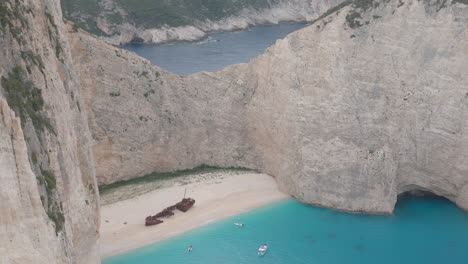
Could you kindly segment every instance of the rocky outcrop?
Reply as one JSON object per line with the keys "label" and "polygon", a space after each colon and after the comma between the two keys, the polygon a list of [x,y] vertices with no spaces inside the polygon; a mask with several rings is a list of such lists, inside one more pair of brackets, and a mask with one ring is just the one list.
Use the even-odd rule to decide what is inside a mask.
{"label": "rocky outcrop", "polygon": [[78,79],[73,69],[67,37],[62,30],[63,24],[58,0],[31,1],[9,0],[0,2],[0,180],[0,263],[11,264],[38,263],[42,264],[59,263],[100,263],[97,246],[99,215],[97,188],[94,169],[94,161],[90,148],[91,139],[85,115],[80,110],[81,99]]}
{"label": "rocky outcrop", "polygon": [[130,52],[109,46],[89,35],[72,33],[74,62],[80,76],[89,124],[95,144],[93,148],[97,165],[96,169],[99,183],[105,184],[146,174],[155,171],[169,171],[194,167],[205,163],[223,167],[236,166],[248,167],[252,164],[261,164],[252,147],[255,143],[249,141],[247,130],[247,120],[241,112],[244,101],[243,97],[253,93],[243,95],[249,88],[234,90],[237,84],[228,79],[215,81],[208,73],[189,79],[185,79],[154,66],[148,61]]}
{"label": "rocky outcrop", "polygon": [[155,171],[167,171],[207,164],[225,167],[236,166],[253,168],[273,175],[284,190],[303,202],[352,212],[391,213],[398,194],[412,190],[425,190],[446,197],[467,210],[468,168],[465,161],[468,157],[468,138],[466,134],[468,67],[468,6],[460,2],[414,1],[355,1],[309,26],[286,37],[250,63],[231,66],[217,73],[204,72],[183,78],[164,71],[132,53],[108,46],[85,34],[72,34],[74,63],[81,80],[88,118],[94,141],[93,151],[96,160],[98,181],[103,184],[140,176]]}

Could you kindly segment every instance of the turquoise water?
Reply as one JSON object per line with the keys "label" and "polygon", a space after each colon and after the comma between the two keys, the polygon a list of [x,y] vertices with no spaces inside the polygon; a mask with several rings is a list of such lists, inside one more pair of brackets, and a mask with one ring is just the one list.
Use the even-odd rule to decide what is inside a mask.
{"label": "turquoise water", "polygon": [[246,62],[263,53],[265,49],[275,43],[276,39],[283,38],[292,31],[302,28],[306,24],[300,23],[295,24],[285,24],[266,26],[258,26],[245,31],[221,33],[212,34],[206,39],[200,42],[194,43],[179,43],[168,45],[152,45],[136,44],[126,45],[121,48],[129,50],[149,60],[154,64],[167,70],[178,74],[184,76],[201,71],[217,71],[229,65]]}
{"label": "turquoise water", "polygon": [[[104,260],[103,264],[152,264],[156,263],[213,264],[253,264],[257,263],[292,264],[330,264],[341,263],[379,264],[424,263],[445,264],[468,263],[468,215],[445,199],[406,197],[398,202],[394,216],[355,215],[304,205],[293,200],[288,200],[277,203],[216,223],[195,230],[170,240],[154,244],[123,255]],[[256,252],[261,243],[269,243],[269,249],[265,257],[258,257]],[[233,222],[244,222],[246,227],[236,227]],[[189,245],[193,245],[193,251],[189,253],[185,250]],[[165,228],[161,225],[153,228]]]}

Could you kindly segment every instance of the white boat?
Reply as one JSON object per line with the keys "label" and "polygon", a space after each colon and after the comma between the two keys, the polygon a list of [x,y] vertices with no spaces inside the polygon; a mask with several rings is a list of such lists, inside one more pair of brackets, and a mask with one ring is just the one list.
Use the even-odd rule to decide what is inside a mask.
{"label": "white boat", "polygon": [[245,225],[242,223],[234,223],[234,225],[243,227]]}
{"label": "white boat", "polygon": [[260,246],[257,253],[258,253],[258,256],[262,256],[266,254],[268,248],[267,244],[263,244],[265,245]]}

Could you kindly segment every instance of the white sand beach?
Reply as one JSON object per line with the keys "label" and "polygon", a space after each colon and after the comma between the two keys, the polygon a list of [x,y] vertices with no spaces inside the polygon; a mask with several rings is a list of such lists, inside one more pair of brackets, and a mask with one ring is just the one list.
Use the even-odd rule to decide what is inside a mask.
{"label": "white sand beach", "polygon": [[[173,186],[163,187],[129,199],[108,204],[101,206],[100,253],[102,258],[118,254],[175,236],[182,233],[215,221],[257,208],[266,204],[290,197],[279,191],[274,178],[265,174],[249,172],[220,171],[184,177],[187,181],[175,182]],[[180,201],[184,194],[184,189],[188,189],[186,196],[195,199],[196,203],[188,212],[184,213],[176,210],[174,216],[161,220],[165,222],[158,225],[146,227],[144,223],[145,217],[159,212],[163,209]]]}

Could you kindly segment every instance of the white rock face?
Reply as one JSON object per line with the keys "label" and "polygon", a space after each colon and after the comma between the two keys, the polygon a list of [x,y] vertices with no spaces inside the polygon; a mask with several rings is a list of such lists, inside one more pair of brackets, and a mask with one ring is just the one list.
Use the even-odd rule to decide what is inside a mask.
{"label": "white rock face", "polygon": [[249,167],[273,175],[284,190],[303,202],[352,212],[391,213],[399,193],[411,190],[425,190],[446,197],[468,210],[468,139],[466,135],[468,108],[468,5],[454,3],[437,11],[438,6],[420,1],[406,1],[401,7],[396,0],[365,12],[360,11],[362,26],[352,29],[346,20],[349,7],[280,40],[265,53],[249,63],[231,66],[217,73],[200,73],[184,78],[165,72],[132,53],[107,46],[87,35],[79,34],[72,35],[75,66],[79,72],[91,129],[95,143],[93,148],[96,160],[98,182],[105,184],[140,176],[155,171],[167,171],[188,168],[202,164]]}
{"label": "white rock face", "polygon": [[281,0],[270,8],[258,10],[251,8],[243,9],[238,15],[228,17],[218,21],[213,21],[209,20],[203,21],[195,21],[194,25],[178,27],[144,28],[126,23],[120,25],[110,24],[103,20],[99,20],[98,27],[108,34],[115,34],[111,37],[102,37],[103,40],[112,45],[121,45],[129,43],[134,39],[138,39],[145,43],[164,43],[178,41],[193,41],[201,39],[205,37],[210,33],[216,32],[241,30],[255,25],[276,24],[283,22],[309,22],[315,19],[330,8],[339,4],[343,0]]}
{"label": "white rock face", "polygon": [[[0,264],[17,264],[36,263],[40,264],[65,263],[100,263],[97,246],[99,216],[98,197],[94,166],[94,159],[90,150],[91,139],[85,115],[80,112],[78,105],[81,101],[79,82],[72,65],[67,36],[63,31],[62,17],[58,0],[32,1],[3,1],[1,6],[16,11],[15,18],[8,17],[9,25],[1,25],[0,36],[0,76],[6,78],[15,66],[22,66],[29,81],[42,92],[44,103],[43,115],[47,116],[53,129],[40,133],[34,129],[30,120],[25,118],[23,127],[18,116],[6,102],[5,86],[0,82],[0,251]],[[54,174],[55,185],[47,195],[44,190],[44,181],[39,180],[35,170],[40,167]],[[53,199],[59,208],[53,210],[64,216],[63,227],[56,233],[56,226],[59,221],[55,222],[47,215],[48,207]],[[40,202],[47,198],[47,203]]]}
{"label": "white rock face", "polygon": [[[361,18],[350,27],[349,6],[279,41],[264,54],[247,64],[234,65],[216,73],[203,72],[184,78],[164,71],[132,53],[114,48],[84,33],[74,33],[63,25],[58,0],[31,1],[2,1],[10,8],[19,3],[25,8],[0,31],[0,76],[7,76],[14,66],[22,66],[33,85],[41,90],[44,103],[43,115],[47,116],[53,129],[40,134],[29,119],[21,121],[6,100],[5,86],[0,91],[0,263],[14,264],[33,263],[99,263],[97,252],[99,210],[95,173],[102,184],[141,176],[149,172],[183,169],[205,164],[224,167],[239,166],[260,170],[276,177],[282,189],[306,203],[354,212],[391,213],[398,194],[413,190],[425,190],[448,198],[468,211],[468,138],[466,134],[468,109],[468,6],[457,2],[441,8],[436,4],[424,1],[391,2],[365,12],[359,11]],[[65,218],[63,228],[56,233],[56,225],[47,214],[43,184],[37,178],[39,165],[55,174],[56,186],[50,194]],[[41,150],[34,159],[32,152]]]}

